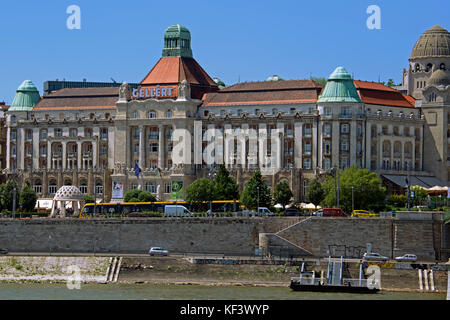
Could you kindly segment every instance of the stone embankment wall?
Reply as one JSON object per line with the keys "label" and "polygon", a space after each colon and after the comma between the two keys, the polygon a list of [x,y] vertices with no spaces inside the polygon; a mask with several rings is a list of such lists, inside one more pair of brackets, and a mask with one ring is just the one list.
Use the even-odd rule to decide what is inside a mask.
{"label": "stone embankment wall", "polygon": [[0,258],[0,280],[9,281],[74,281],[78,280],[81,282],[106,282],[106,277],[111,258],[99,257],[57,257],[55,256],[37,257],[5,256]]}
{"label": "stone embankment wall", "polygon": [[302,219],[297,217],[287,218],[272,217],[268,218],[254,217],[250,218],[143,218],[123,219],[40,219],[22,220],[0,219],[0,247],[5,248],[12,252],[80,252],[147,253],[151,246],[161,246],[173,252],[181,252],[253,255],[259,242],[259,233],[273,233],[294,224]]}

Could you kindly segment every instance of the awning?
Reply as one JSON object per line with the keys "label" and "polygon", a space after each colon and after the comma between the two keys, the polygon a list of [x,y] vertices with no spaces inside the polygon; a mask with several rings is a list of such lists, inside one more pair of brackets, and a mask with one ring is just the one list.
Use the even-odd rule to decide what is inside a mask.
{"label": "awning", "polygon": [[[409,186],[420,186],[427,189],[436,186],[444,187],[448,184],[441,181],[435,177],[414,176],[410,175],[409,178]],[[399,186],[406,188],[408,185],[407,180],[408,176],[404,175],[387,175],[381,175],[381,176]]]}

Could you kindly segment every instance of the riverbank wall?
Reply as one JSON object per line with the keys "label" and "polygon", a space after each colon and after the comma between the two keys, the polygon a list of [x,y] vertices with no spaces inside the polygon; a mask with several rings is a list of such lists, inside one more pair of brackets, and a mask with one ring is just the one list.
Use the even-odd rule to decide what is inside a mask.
{"label": "riverbank wall", "polygon": [[352,258],[360,258],[370,245],[372,251],[392,258],[405,253],[416,253],[420,260],[433,261],[448,261],[450,250],[449,225],[444,225],[442,220],[432,214],[425,220],[413,218],[354,218],[302,217],[275,217],[165,218],[91,219],[30,219],[26,220],[0,219],[0,246],[11,252],[86,253],[147,253],[150,247],[157,246],[163,247],[174,253],[209,253],[231,255],[255,255],[257,248],[260,254],[295,256],[308,256],[321,257],[331,255]]}

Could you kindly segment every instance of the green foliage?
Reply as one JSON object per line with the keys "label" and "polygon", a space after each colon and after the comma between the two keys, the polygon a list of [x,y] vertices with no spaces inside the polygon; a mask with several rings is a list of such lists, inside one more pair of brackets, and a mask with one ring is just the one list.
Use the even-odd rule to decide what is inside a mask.
{"label": "green foliage", "polygon": [[220,164],[218,172],[215,178],[213,187],[214,191],[214,200],[231,200],[238,199],[239,197],[238,187],[235,180],[231,177],[230,177],[229,173],[224,164]]}
{"label": "green foliage", "polygon": [[83,196],[84,200],[84,201],[86,204],[89,203],[95,203],[94,196],[87,194]]}
{"label": "green foliage", "polygon": [[151,211],[146,211],[142,212],[142,213],[149,217],[163,217],[164,215],[165,214],[161,212]]}
{"label": "green foliage", "polygon": [[12,210],[13,204],[13,190],[15,187],[16,191],[16,209],[18,209],[19,205],[20,195],[20,191],[15,181],[9,179],[6,183],[1,185],[0,188],[0,199],[1,205],[3,209]]}
{"label": "green foliage", "polygon": [[195,181],[186,188],[186,201],[191,204],[195,205],[198,207],[203,207],[202,202],[206,201],[210,201],[214,200],[214,185],[212,181],[206,178],[202,178]]}
{"label": "green foliage", "polygon": [[145,190],[141,190],[141,191],[138,196],[138,202],[155,202],[156,200],[155,196],[150,192]]}
{"label": "green foliage", "polygon": [[135,189],[129,191],[125,193],[124,198],[124,202],[152,202],[156,201],[156,199],[154,195],[147,191],[145,190]]}
{"label": "green foliage", "polygon": [[37,198],[37,196],[34,190],[29,184],[28,182],[23,185],[23,186],[19,199],[20,203],[22,206],[22,210],[27,211],[32,211],[35,209]]}
{"label": "green foliage", "polygon": [[312,77],[311,75],[310,80],[311,80],[315,81],[323,85],[324,86],[326,85],[327,81],[327,79],[322,77]]}
{"label": "green foliage", "polygon": [[413,206],[417,206],[425,204],[428,196],[428,194],[425,189],[422,188],[418,186],[414,186],[409,189],[414,192],[414,197],[411,197],[410,199],[412,207]]}
{"label": "green foliage", "polygon": [[[381,185],[381,181],[376,173],[371,172],[366,169],[359,169],[354,166],[350,168],[347,168],[343,171],[339,170],[338,177],[339,181],[340,207],[347,212],[351,212],[352,206],[352,185],[354,188],[354,210],[363,209],[368,210],[370,205],[374,206],[375,205],[382,204],[386,196],[386,189]],[[337,193],[335,190],[335,177],[328,177],[322,184],[325,194],[324,205],[328,207],[332,207],[336,206],[337,201]]]}
{"label": "green foliage", "polygon": [[[262,178],[261,171],[256,171],[252,177],[248,182],[247,186],[244,190],[241,196],[241,203],[250,209],[255,209],[258,204],[258,198],[259,200],[259,207],[269,207],[271,203],[271,197],[269,187],[265,183]],[[258,186],[259,188],[259,194],[258,191]]]}
{"label": "green foliage", "polygon": [[312,179],[308,185],[306,196],[307,199],[312,203],[317,206],[318,205],[324,200],[325,194],[321,184],[320,183],[317,179]]}
{"label": "green foliage", "polygon": [[407,202],[407,198],[406,195],[400,195],[394,194],[389,196],[388,197],[387,202],[389,203],[387,204],[397,207],[401,207],[401,208],[405,207]]}
{"label": "green foliage", "polygon": [[279,203],[285,207],[291,202],[291,198],[293,197],[293,194],[287,182],[285,181],[280,181],[275,187],[274,194],[274,198],[275,202]]}

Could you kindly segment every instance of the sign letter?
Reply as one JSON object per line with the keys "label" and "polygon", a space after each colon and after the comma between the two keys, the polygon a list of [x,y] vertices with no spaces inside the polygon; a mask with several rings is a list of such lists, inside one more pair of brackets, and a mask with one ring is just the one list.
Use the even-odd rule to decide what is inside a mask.
{"label": "sign letter", "polygon": [[66,13],[71,15],[67,18],[66,24],[68,29],[71,30],[76,29],[80,30],[81,28],[81,11],[79,6],[75,5],[70,5],[72,6],[67,7]]}
{"label": "sign letter", "polygon": [[367,28],[370,30],[379,29],[377,30],[381,29],[381,10],[379,6],[375,5],[370,5],[367,9],[366,14],[371,14],[368,18],[366,22]]}

